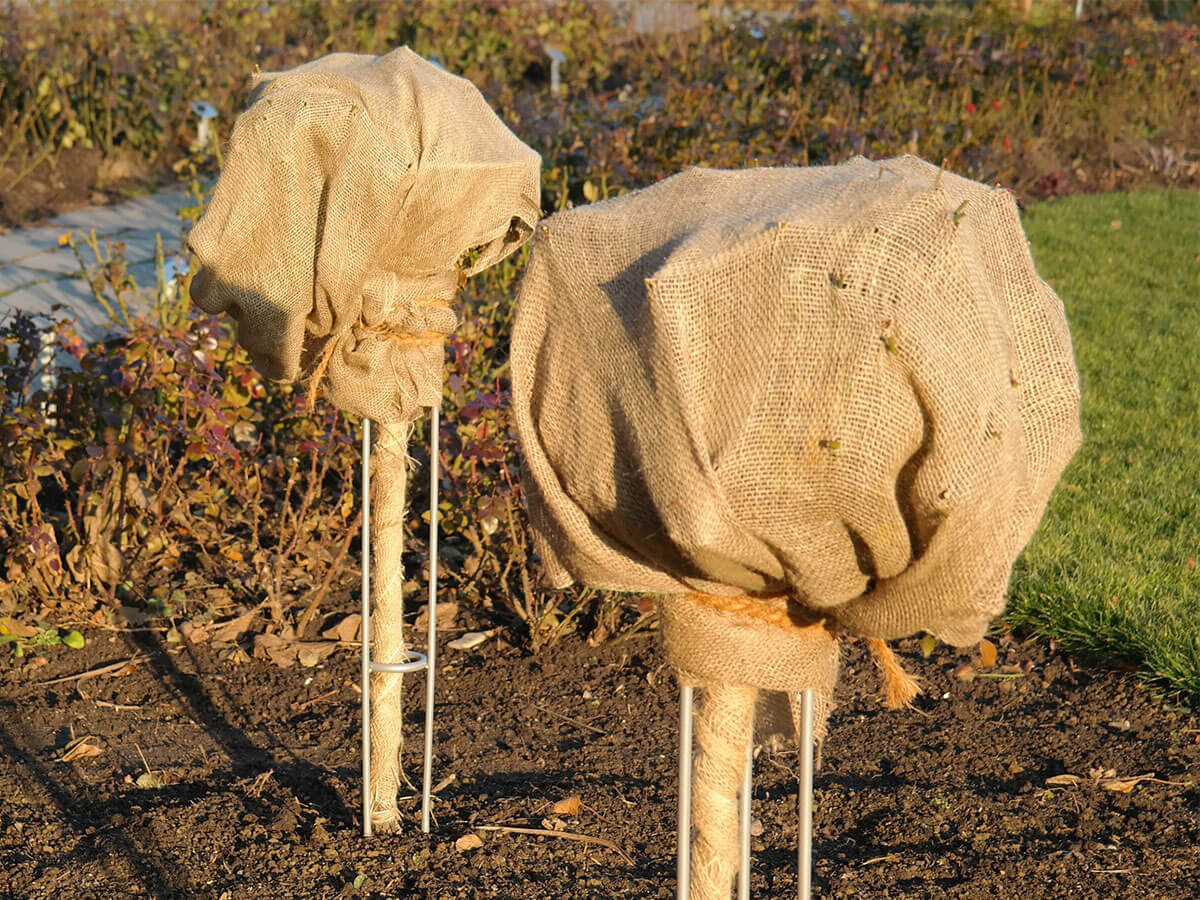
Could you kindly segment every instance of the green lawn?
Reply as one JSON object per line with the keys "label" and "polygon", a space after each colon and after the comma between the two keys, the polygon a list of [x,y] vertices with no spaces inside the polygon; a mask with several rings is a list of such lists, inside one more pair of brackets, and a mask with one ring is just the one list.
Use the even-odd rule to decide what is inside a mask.
{"label": "green lawn", "polygon": [[1082,382],[1084,444],[1057,488],[1039,532],[1019,562],[1012,583],[1008,621],[1058,639],[1071,648],[1102,651],[1138,665],[1167,692],[1200,701],[1200,407],[1200,194],[1149,190],[1134,193],[1070,197],[1031,207],[1023,217],[1040,274],[1052,283],[1066,305]]}

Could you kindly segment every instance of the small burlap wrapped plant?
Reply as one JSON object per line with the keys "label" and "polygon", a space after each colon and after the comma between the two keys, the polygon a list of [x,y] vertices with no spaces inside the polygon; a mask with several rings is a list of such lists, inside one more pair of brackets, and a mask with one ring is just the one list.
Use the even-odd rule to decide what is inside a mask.
{"label": "small burlap wrapped plant", "polygon": [[[444,338],[457,324],[449,305],[462,279],[501,260],[525,242],[539,216],[540,157],[508,131],[472,85],[402,48],[382,56],[333,54],[284,73],[257,75],[248,107],[234,125],[224,168],[209,207],[189,239],[202,267],[192,282],[191,296],[207,312],[227,312],[237,319],[239,341],[268,378],[320,382],[337,407],[380,422],[376,444],[374,658],[381,663],[397,662],[404,656],[401,560],[407,444],[411,421],[425,408],[441,404]],[[395,826],[401,737],[400,674],[377,673],[373,680],[372,819],[380,830]]]}
{"label": "small burlap wrapped plant", "polygon": [[841,634],[866,637],[888,677],[895,704],[914,693],[883,642],[925,630],[957,646],[975,643],[1001,608],[1012,564],[1039,522],[1051,490],[1079,442],[1078,381],[1060,299],[1036,274],[1012,196],[906,157],[809,169],[690,170],[642,191],[556,215],[540,225],[521,293],[512,353],[515,414],[527,471],[526,492],[539,551],[553,583],[661,593],[666,653],[682,680],[704,688],[697,732],[693,897],[727,897],[736,866],[735,801],[758,693],[816,690],[819,733],[830,704]]}

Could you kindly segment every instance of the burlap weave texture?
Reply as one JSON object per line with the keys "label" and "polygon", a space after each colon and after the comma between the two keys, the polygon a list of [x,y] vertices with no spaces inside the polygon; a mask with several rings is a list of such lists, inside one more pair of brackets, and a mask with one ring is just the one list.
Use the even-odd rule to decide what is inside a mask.
{"label": "burlap weave texture", "polygon": [[230,139],[226,164],[208,209],[189,240],[203,267],[193,282],[193,299],[209,312],[228,311],[238,319],[238,337],[266,376],[291,380],[319,369],[331,400],[341,408],[388,424],[409,420],[441,400],[443,339],[457,320],[448,305],[461,279],[499,261],[526,240],[539,216],[540,157],[508,131],[474,86],[402,48],[384,55],[333,54],[283,73],[258,75],[248,109],[238,118]]}
{"label": "burlap weave texture", "polygon": [[907,157],[804,169],[690,170],[639,192],[558,214],[540,225],[521,292],[512,352],[515,415],[526,466],[526,491],[537,543],[552,581],[624,590],[785,596],[853,634],[890,639],[925,630],[955,644],[974,643],[1001,608],[1012,564],[1036,528],[1054,484],[1079,443],[1078,382],[1062,302],[1036,273],[1012,195]]}

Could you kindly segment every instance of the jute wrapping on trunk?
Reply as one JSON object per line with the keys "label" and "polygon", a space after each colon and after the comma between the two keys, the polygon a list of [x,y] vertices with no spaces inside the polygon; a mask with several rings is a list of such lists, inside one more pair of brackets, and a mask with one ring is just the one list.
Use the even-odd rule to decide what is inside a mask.
{"label": "jute wrapping on trunk", "polygon": [[[382,56],[334,54],[284,73],[257,77],[249,108],[237,119],[216,193],[189,241],[203,268],[192,282],[192,296],[203,309],[235,315],[239,340],[268,378],[319,381],[337,407],[377,421],[374,520],[374,660],[385,664],[404,661],[402,566],[407,445],[411,421],[442,398],[443,340],[457,322],[449,304],[463,278],[503,259],[530,235],[539,213],[540,157],[505,128],[474,87],[403,48]],[[400,674],[378,673],[373,677],[372,756],[372,820],[379,831],[396,828],[402,719]]]}
{"label": "jute wrapping on trunk", "polygon": [[330,399],[341,408],[388,424],[414,419],[421,409],[441,402],[443,338],[457,322],[448,305],[462,278],[490,266],[521,246],[539,216],[540,157],[507,130],[474,86],[402,48],[384,55],[333,54],[283,73],[257,75],[249,108],[238,118],[230,139],[226,164],[209,207],[189,240],[204,269],[193,282],[192,297],[208,312],[229,311],[238,321],[239,339],[267,377],[291,380],[319,369]]}
{"label": "jute wrapping on trunk", "polygon": [[[683,679],[702,685],[714,718],[737,727],[710,726],[701,705],[696,793],[698,896],[727,893],[732,845],[731,795],[754,692],[728,690],[739,685],[787,693],[814,687],[822,724],[836,674],[836,632],[889,640],[924,630],[958,646],[975,643],[1001,608],[1012,564],[1038,524],[1052,488],[1079,443],[1078,382],[1062,303],[1034,269],[1013,196],[906,157],[807,169],[689,170],[649,188],[557,215],[541,224],[521,291],[512,351],[514,410],[526,467],[525,487],[537,545],[553,584],[663,593],[666,652]],[[723,775],[703,781],[705,753]]]}
{"label": "jute wrapping on trunk", "polygon": [[718,597],[693,594],[664,595],[661,607],[665,651],[681,682],[700,688],[700,709],[695,721],[695,735],[699,753],[694,766],[693,821],[696,831],[692,859],[692,900],[728,900],[730,885],[738,869],[736,831],[738,794],[743,782],[746,748],[757,726],[761,732],[800,731],[789,716],[799,714],[799,707],[778,702],[798,696],[805,689],[815,690],[814,721],[817,741],[823,738],[838,666],[838,641],[822,622],[800,622],[785,598]]}

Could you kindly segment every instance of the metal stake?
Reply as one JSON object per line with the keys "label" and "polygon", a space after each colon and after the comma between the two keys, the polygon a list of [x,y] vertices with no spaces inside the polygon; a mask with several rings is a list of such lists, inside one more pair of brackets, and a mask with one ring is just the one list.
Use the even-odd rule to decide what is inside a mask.
{"label": "metal stake", "polygon": [[367,837],[372,836],[370,771],[371,742],[370,737],[371,710],[370,697],[370,558],[370,465],[371,421],[364,417],[362,428],[362,452],[361,503],[362,507],[361,618],[360,632],[361,642],[361,705],[362,727],[362,784],[363,834]]}
{"label": "metal stake", "polygon": [[801,693],[801,718],[799,740],[800,748],[799,797],[798,896],[800,900],[809,900],[811,893],[813,776],[813,726],[814,690],[808,689]]}
{"label": "metal stake", "polygon": [[434,406],[431,410],[431,476],[429,622],[427,654],[407,650],[401,663],[379,663],[370,657],[370,563],[371,553],[370,530],[370,460],[371,424],[369,419],[363,419],[362,474],[362,559],[361,636],[363,835],[372,837],[370,764],[371,750],[371,721],[370,676],[373,671],[400,674],[427,671],[422,794],[422,832],[430,834],[433,742],[433,700],[435,683],[438,512],[437,505],[439,410]]}
{"label": "metal stake", "polygon": [[440,430],[440,409],[434,405],[431,409],[430,429],[430,510],[429,533],[429,583],[426,688],[422,802],[422,832],[429,835],[431,828],[431,780],[434,733],[434,701],[437,621],[438,535],[439,444]]}
{"label": "metal stake", "polygon": [[740,859],[737,900],[750,900],[751,854],[751,836],[753,753],[754,742],[752,735],[747,747],[747,751],[743,782],[740,795],[739,810],[739,841]]}
{"label": "metal stake", "polygon": [[693,686],[681,684],[680,694],[678,786],[677,877],[677,900],[690,900],[690,859],[692,782]]}

